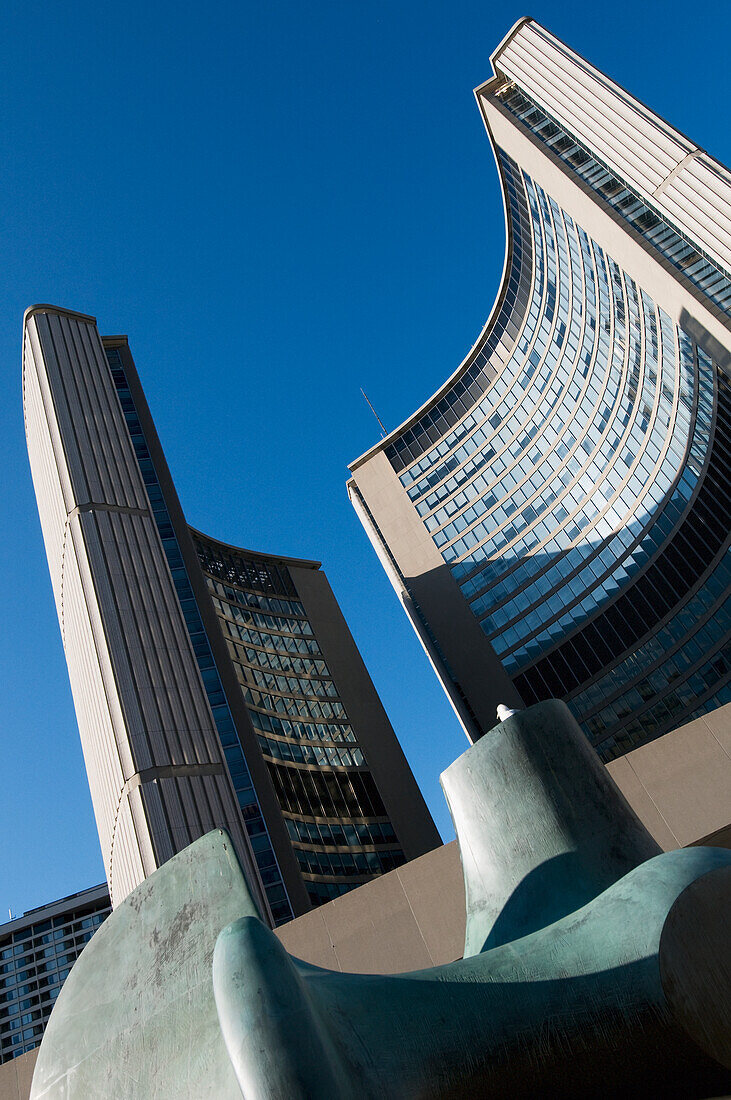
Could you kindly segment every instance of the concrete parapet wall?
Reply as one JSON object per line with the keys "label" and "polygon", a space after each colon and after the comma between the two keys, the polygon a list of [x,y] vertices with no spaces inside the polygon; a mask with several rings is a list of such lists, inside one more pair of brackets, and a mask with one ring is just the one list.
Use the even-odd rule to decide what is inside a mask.
{"label": "concrete parapet wall", "polygon": [[455,841],[421,857],[276,930],[278,937],[291,954],[315,965],[345,972],[395,973],[438,965],[461,957],[464,943],[465,927],[464,887],[458,849]]}
{"label": "concrete parapet wall", "polygon": [[731,704],[727,704],[610,763],[608,769],[612,777],[645,825],[665,850],[701,843],[731,847]]}
{"label": "concrete parapet wall", "polygon": [[0,1100],[28,1100],[33,1073],[38,1054],[38,1048],[0,1065]]}

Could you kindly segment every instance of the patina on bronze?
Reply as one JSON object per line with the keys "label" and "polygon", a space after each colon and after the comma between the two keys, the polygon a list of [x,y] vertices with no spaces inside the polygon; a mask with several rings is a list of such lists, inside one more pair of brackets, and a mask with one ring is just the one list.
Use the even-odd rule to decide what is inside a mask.
{"label": "patina on bronze", "polygon": [[322,1100],[651,1096],[695,1098],[724,1095],[731,1084],[731,950],[725,921],[731,899],[731,851],[698,847],[662,854],[594,755],[565,705],[554,700],[513,714],[468,750],[441,777],[460,842],[466,888],[467,928],[464,958],[446,966],[389,976],[344,974],[313,967],[292,957],[259,919],[225,832],[211,833],[162,866],[118,907],[82,953],[59,997],[41,1047],[30,1100],[176,1100],[209,1097],[221,1100]]}

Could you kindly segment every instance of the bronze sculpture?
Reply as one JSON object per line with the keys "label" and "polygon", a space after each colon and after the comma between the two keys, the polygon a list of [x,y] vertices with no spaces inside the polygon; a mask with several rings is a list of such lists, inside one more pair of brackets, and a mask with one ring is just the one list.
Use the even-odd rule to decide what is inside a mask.
{"label": "bronze sculpture", "polygon": [[557,1097],[646,1095],[716,1097],[731,1085],[731,952],[724,919],[731,896],[731,851],[700,847],[662,853],[613,784],[563,703],[551,701],[512,715],[468,750],[441,777],[460,843],[466,887],[467,929],[464,958],[446,966],[399,975],[355,975],[327,971],[293,959],[258,917],[225,833],[210,833],[158,870],[120,905],[85,950],[61,993],[41,1048],[30,1099],[214,1097],[218,1100],[349,1100],[357,1098]]}

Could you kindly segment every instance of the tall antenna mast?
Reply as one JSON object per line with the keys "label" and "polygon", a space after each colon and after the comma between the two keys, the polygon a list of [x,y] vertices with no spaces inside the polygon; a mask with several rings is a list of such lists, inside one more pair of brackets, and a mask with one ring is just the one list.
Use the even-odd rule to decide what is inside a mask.
{"label": "tall antenna mast", "polygon": [[374,408],[363,388],[361,386],[360,391],[374,415],[380,427],[382,438],[386,438],[387,432],[383,423]]}

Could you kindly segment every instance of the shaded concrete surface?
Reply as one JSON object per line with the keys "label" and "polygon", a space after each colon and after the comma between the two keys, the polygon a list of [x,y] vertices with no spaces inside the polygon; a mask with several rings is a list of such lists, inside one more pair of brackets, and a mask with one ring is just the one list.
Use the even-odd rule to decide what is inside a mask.
{"label": "shaded concrete surface", "polygon": [[721,838],[731,823],[731,703],[681,727],[609,764],[608,770],[636,811],[665,850],[701,842],[714,843],[713,836],[720,833],[718,840],[723,846],[729,846],[729,839],[724,844]]}
{"label": "shaded concrete surface", "polygon": [[0,1100],[28,1100],[33,1072],[38,1054],[38,1048],[0,1065]]}
{"label": "shaded concrete surface", "polygon": [[462,957],[465,931],[465,902],[463,876],[456,842],[452,842],[276,930],[276,934],[289,953],[315,965],[345,972],[376,973],[396,973],[438,965]]}

